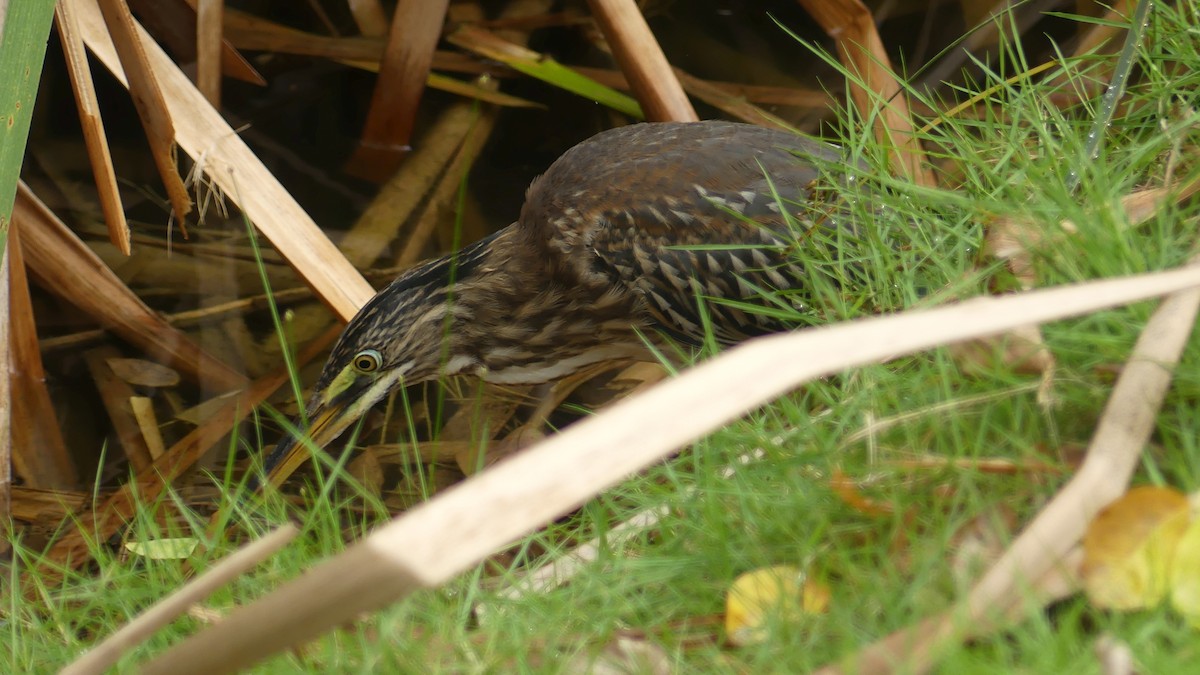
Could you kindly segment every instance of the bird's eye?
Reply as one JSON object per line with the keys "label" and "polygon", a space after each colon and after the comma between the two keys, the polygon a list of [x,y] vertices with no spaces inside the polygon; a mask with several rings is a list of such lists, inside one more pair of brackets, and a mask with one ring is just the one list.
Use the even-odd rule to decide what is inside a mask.
{"label": "bird's eye", "polygon": [[376,371],[382,366],[382,357],[378,351],[372,349],[368,349],[360,352],[355,355],[352,361],[353,366],[359,373],[371,373]]}

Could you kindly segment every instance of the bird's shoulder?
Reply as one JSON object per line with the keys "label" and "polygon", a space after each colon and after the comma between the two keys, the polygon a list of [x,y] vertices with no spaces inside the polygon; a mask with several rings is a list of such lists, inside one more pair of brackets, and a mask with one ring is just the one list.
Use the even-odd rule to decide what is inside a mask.
{"label": "bird's shoulder", "polygon": [[[796,241],[795,234],[828,219],[828,205],[821,204],[819,185],[823,170],[841,159],[837,148],[787,133],[737,123],[634,125],[604,133],[567,151],[530,189],[520,222],[528,234],[546,243],[549,254],[576,262],[580,269],[606,275],[643,295],[659,324],[680,338],[693,338],[701,329],[696,300],[700,296],[738,301],[765,290],[793,288],[802,271],[792,266],[788,246]],[[778,329],[765,319],[722,306],[709,311],[730,313],[718,323],[727,334],[717,337],[731,343],[749,335]]]}

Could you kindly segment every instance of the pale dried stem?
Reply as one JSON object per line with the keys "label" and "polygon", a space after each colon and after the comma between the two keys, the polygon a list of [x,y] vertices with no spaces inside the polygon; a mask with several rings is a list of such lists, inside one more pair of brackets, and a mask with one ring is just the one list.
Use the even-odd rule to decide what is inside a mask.
{"label": "pale dried stem", "polygon": [[196,84],[198,89],[214,108],[219,110],[221,106],[221,88],[223,45],[222,24],[223,26],[224,0],[197,0],[196,13],[196,45],[197,67]]}
{"label": "pale dried stem", "polygon": [[108,364],[108,359],[121,357],[120,352],[113,346],[106,346],[89,350],[85,355],[85,360],[99,393],[120,446],[134,471],[140,472],[151,465],[154,460],[149,447],[142,435],[129,403],[135,392],[129,384],[115,375]]}
{"label": "pale dried stem", "polygon": [[8,282],[8,337],[14,368],[11,374],[11,412],[16,423],[11,429],[12,459],[17,473],[32,487],[66,489],[76,487],[77,473],[67,450],[53,404],[46,386],[46,379],[39,347],[23,254],[23,235],[30,222],[15,218],[9,230],[6,251],[9,257],[10,275]]}
{"label": "pale dried stem", "polygon": [[131,254],[130,230],[126,220],[107,140],[100,113],[94,85],[83,42],[80,36],[76,18],[69,3],[57,3],[55,10],[55,17],[64,52],[67,69],[74,93],[82,127],[85,146],[92,169],[101,207],[111,242],[125,255]]}
{"label": "pale dried stem", "polygon": [[891,150],[892,168],[922,186],[936,186],[934,175],[928,167],[919,139],[915,134],[905,95],[898,79],[895,75],[870,11],[861,0],[798,0],[837,44],[840,58],[847,71],[861,81],[861,85],[856,81],[849,82],[850,96],[863,120],[874,120],[875,137]]}
{"label": "pale dried stem", "polygon": [[346,167],[350,173],[374,180],[382,180],[391,175],[403,156],[408,152],[418,107],[429,75],[433,55],[444,23],[448,0],[399,0],[394,13],[388,38],[359,148]]}
{"label": "pale dried stem", "polygon": [[589,0],[589,6],[635,96],[638,100],[648,121],[697,121],[698,117],[676,76],[634,0]]}
{"label": "pale dried stem", "polygon": [[[168,108],[154,71],[148,60],[143,38],[124,0],[96,0],[103,16],[103,23],[94,27],[106,26],[123,70],[128,77],[128,85],[134,105],[142,122],[155,164],[162,180],[178,224],[185,228],[187,215],[191,210],[191,200],[179,174],[174,152],[175,132],[171,112]],[[79,14],[84,26],[89,20]]]}

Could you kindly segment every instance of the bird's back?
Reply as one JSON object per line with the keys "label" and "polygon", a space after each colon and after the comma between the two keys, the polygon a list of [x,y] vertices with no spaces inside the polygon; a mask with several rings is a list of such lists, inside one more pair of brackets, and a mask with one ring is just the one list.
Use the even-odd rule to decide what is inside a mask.
{"label": "bird's back", "polygon": [[635,124],[602,133],[570,149],[530,186],[520,222],[527,236],[547,246],[546,255],[572,262],[582,276],[604,276],[640,295],[657,325],[675,338],[696,344],[706,334],[698,303],[702,297],[713,335],[726,344],[790,327],[781,323],[778,312],[748,310],[766,294],[802,311],[807,272],[797,264],[792,247],[813,224],[829,225],[831,210],[814,191],[822,174],[820,169],[844,161],[837,148],[785,132],[729,122]]}

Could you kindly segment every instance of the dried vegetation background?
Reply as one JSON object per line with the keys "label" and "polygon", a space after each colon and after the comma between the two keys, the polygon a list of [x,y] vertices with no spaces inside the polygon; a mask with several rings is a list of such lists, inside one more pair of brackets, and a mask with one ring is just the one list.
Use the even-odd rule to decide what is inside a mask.
{"label": "dried vegetation background", "polygon": [[[281,328],[308,383],[343,321],[399,270],[492,232],[516,218],[528,182],[565,149],[598,131],[635,120],[724,118],[836,136],[849,110],[887,150],[892,174],[927,188],[955,188],[956,166],[924,152],[915,130],[940,114],[970,115],[987,103],[961,99],[954,85],[996,56],[1007,30],[1037,62],[1090,53],[1101,65],[1062,89],[1055,103],[1067,109],[1100,96],[1116,64],[1131,3],[879,2],[641,2],[311,0],[285,3],[197,0],[62,0],[57,8],[9,236],[12,420],[9,454],[14,477],[0,497],[24,545],[47,550],[45,567],[27,572],[52,579],[64,568],[87,569],[95,541],[118,544],[140,501],[153,501],[168,485],[198,512],[217,503],[211,473],[242,475],[280,432],[270,417],[254,413],[265,402],[289,417],[297,408],[277,330]],[[616,480],[805,380],[901,352],[1003,332],[1041,320],[1179,290],[1197,281],[1187,271],[1128,285],[1047,296],[1042,306],[963,303],[938,316],[912,317],[911,340],[897,327],[849,360],[822,362],[816,341],[742,350],[674,389],[663,388],[593,425],[554,438],[478,482],[478,494],[515,499],[545,483],[545,502],[460,534],[474,543],[443,559],[380,560],[366,548],[265,600],[293,622],[269,639],[249,628],[257,614],[235,615],[155,663],[204,669],[245,664],[422,586],[439,583]],[[363,432],[369,446],[349,471],[397,514],[577,419],[564,404],[596,409],[650,388],[664,373],[646,364],[612,364],[541,390],[481,391],[470,382],[454,383],[446,401],[431,392],[413,393],[413,420],[438,441],[386,446],[382,412]],[[1123,454],[1096,481],[1064,490],[1086,493],[1086,506],[1048,525],[1063,550],[1012,548],[955,611],[996,618],[1017,580],[1050,578],[1081,535],[1085,515],[1120,493],[1136,461],[1137,440],[1100,451]],[[445,537],[483,501],[459,491],[379,533],[397,549],[422,537]],[[957,637],[947,613],[862,655],[880,662]],[[1138,345],[1158,364],[1176,360],[1196,310],[1193,293],[1161,321],[1169,338]],[[1024,224],[998,220],[983,256],[1001,256],[1028,283]],[[1012,360],[1049,379],[1053,365],[1035,329],[1023,328]],[[1135,223],[1194,190],[1192,185],[1128,195],[1126,204]],[[1120,415],[1154,402],[1168,382],[1155,374],[1124,402],[1110,405]],[[663,433],[646,428],[668,410],[686,410],[699,424]],[[713,397],[735,373],[760,383],[737,397]],[[1136,432],[1154,418],[1152,409],[1107,423]],[[945,109],[912,104],[895,73]],[[831,360],[857,338],[847,332],[826,340]],[[1051,9],[1099,17],[1091,25],[1046,14]],[[331,580],[349,577],[359,588],[325,593]],[[647,444],[618,460],[608,451],[635,441]],[[836,58],[823,61],[796,38],[822,46]],[[596,478],[576,484],[561,477],[574,473]],[[1070,582],[1047,580],[1051,596]],[[167,503],[157,517],[180,518]],[[121,647],[96,657],[111,664]]]}

